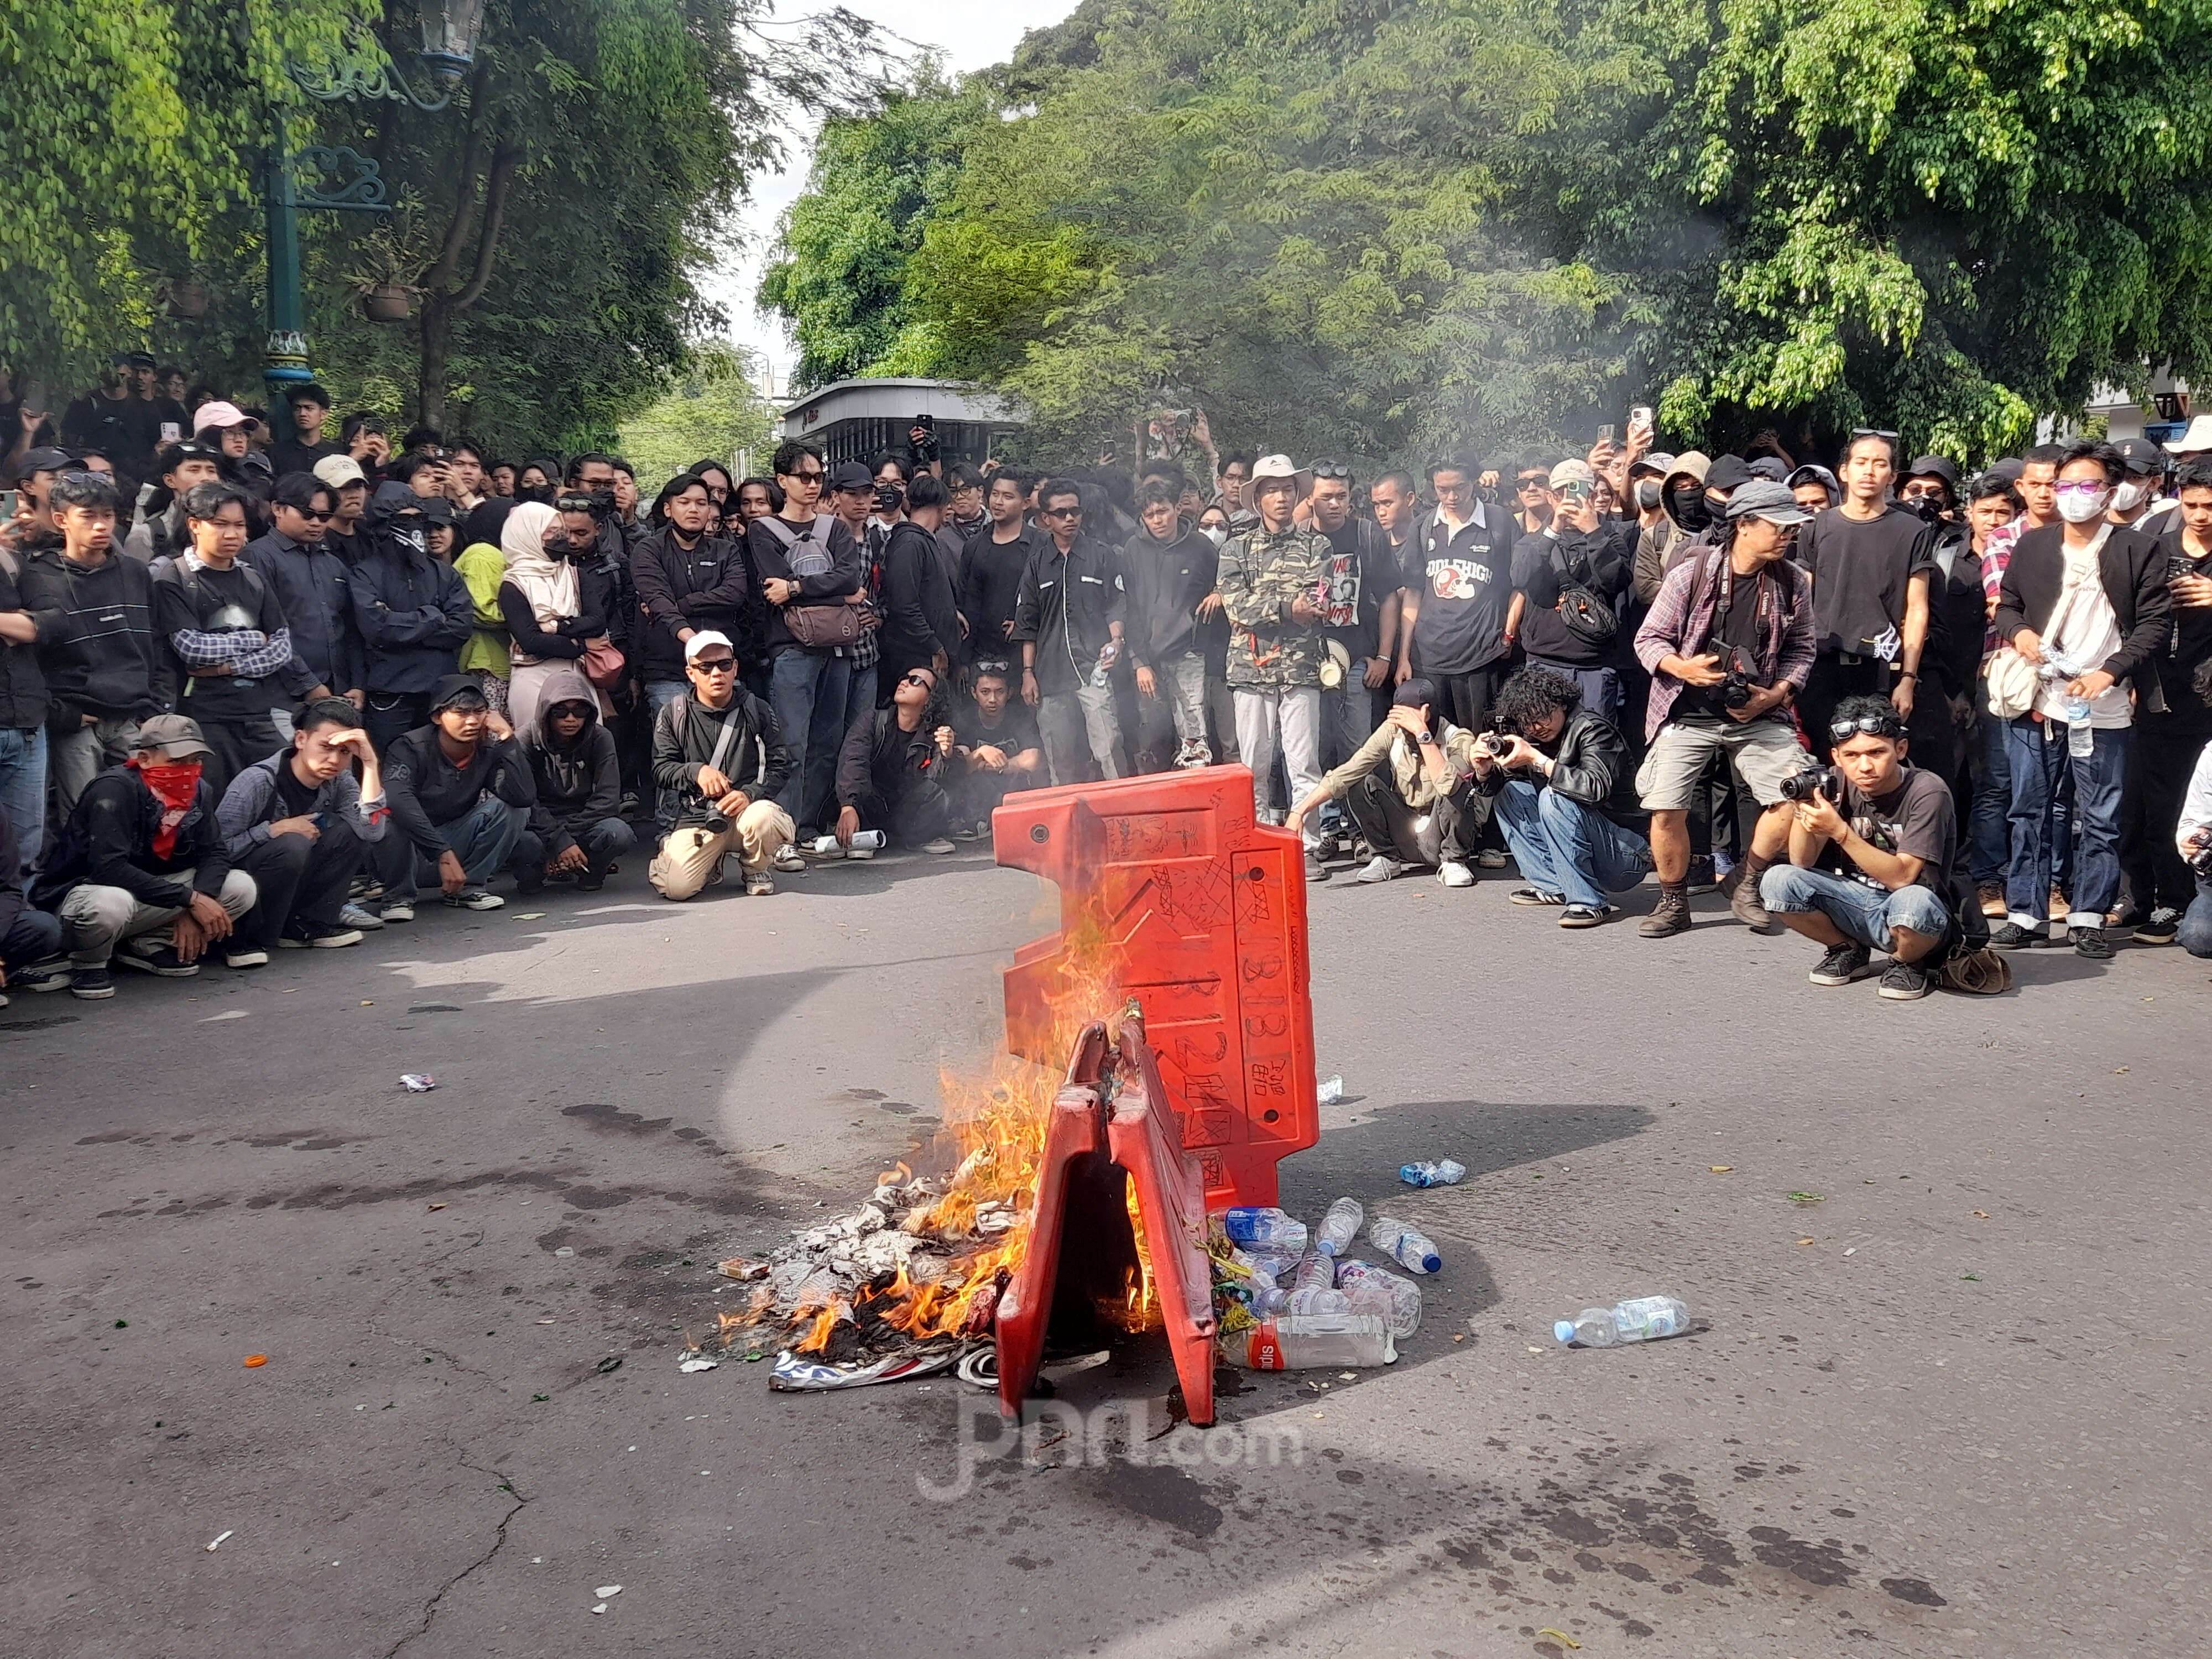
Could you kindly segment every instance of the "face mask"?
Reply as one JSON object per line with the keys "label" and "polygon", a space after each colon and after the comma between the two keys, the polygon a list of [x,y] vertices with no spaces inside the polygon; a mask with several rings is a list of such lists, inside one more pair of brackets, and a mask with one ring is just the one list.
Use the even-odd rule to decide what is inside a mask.
{"label": "face mask", "polygon": [[1204,527],[1202,532],[1217,549],[1224,544],[1227,538],[1225,527],[1216,525]]}
{"label": "face mask", "polygon": [[875,495],[876,506],[878,513],[887,515],[900,509],[903,501],[903,491],[897,485],[878,485]]}
{"label": "face mask", "polygon": [[2100,489],[2091,492],[2072,491],[2061,487],[2057,497],[2057,509],[2061,518],[2069,524],[2081,524],[2092,521],[2102,516],[2110,507],[2113,492],[2108,489]]}
{"label": "face mask", "polygon": [[2113,495],[2112,507],[2123,513],[2131,512],[2151,495],[2153,486],[2150,481],[2131,479],[2118,486]]}
{"label": "face mask", "polygon": [[1636,487],[1636,502],[1640,510],[1649,511],[1660,506],[1662,496],[1662,485],[1657,480],[1647,480],[1638,482]]}
{"label": "face mask", "polygon": [[1705,495],[1703,486],[1692,481],[1677,487],[1674,493],[1674,515],[1683,530],[1693,534],[1708,528],[1712,521],[1712,512]]}
{"label": "face mask", "polygon": [[520,486],[517,492],[519,500],[551,504],[554,494],[553,487],[550,483]]}
{"label": "face mask", "polygon": [[1941,496],[1923,494],[1907,501],[1904,504],[1924,521],[1932,523],[1942,517],[1943,505]]}

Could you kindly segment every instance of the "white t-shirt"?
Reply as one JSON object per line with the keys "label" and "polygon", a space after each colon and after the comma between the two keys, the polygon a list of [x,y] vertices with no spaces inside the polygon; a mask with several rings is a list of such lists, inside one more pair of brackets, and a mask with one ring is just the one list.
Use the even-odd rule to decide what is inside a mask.
{"label": "white t-shirt", "polygon": [[[2064,569],[2060,596],[2052,613],[2059,621],[2055,634],[2044,641],[2045,650],[2077,665],[2084,672],[2095,671],[2122,648],[2117,617],[2101,583],[2099,556],[2111,529],[2108,525],[2083,549],[2062,545]],[[2090,723],[2093,729],[2124,729],[2131,726],[2132,708],[2127,685],[2117,682],[2091,701]],[[2065,681],[2047,679],[2040,683],[2037,708],[2051,721],[2067,723]]]}

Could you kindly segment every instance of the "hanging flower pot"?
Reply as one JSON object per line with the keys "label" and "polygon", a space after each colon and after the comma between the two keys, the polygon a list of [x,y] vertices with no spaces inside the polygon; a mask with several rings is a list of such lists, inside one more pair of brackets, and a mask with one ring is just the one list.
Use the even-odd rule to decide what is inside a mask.
{"label": "hanging flower pot", "polygon": [[403,283],[380,283],[365,286],[361,292],[363,313],[373,322],[404,322],[415,313],[416,296],[416,290]]}
{"label": "hanging flower pot", "polygon": [[182,278],[167,278],[163,283],[165,307],[169,316],[182,318],[198,318],[205,315],[210,307],[210,299],[208,284],[201,281]]}

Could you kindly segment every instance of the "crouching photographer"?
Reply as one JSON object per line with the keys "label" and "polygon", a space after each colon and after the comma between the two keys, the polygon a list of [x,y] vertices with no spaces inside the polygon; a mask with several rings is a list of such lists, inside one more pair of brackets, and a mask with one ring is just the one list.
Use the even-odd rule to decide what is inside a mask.
{"label": "crouching photographer", "polygon": [[1477,740],[1475,790],[1494,800],[1495,815],[1527,885],[1510,895],[1515,904],[1562,907],[1559,926],[1570,929],[1597,927],[1615,912],[1606,896],[1636,887],[1653,866],[1650,844],[1606,816],[1626,769],[1626,743],[1609,720],[1583,705],[1583,690],[1577,681],[1547,669],[1528,669],[1508,680],[1493,707],[1498,731]]}
{"label": "crouching photographer", "polygon": [[1943,777],[1905,763],[1909,745],[1903,719],[1887,697],[1859,695],[1839,702],[1831,720],[1831,767],[1808,767],[1782,786],[1794,809],[1786,863],[1768,868],[1760,884],[1765,907],[1787,927],[1827,948],[1809,977],[1815,985],[1846,985],[1867,972],[1872,948],[1892,953],[1878,993],[1884,1000],[1918,1000],[1933,988],[1946,957],[1961,945],[1975,949],[1987,939],[1978,899],[1960,859],[1954,793]]}
{"label": "crouching photographer", "polygon": [[1443,719],[1437,686],[1426,678],[1413,678],[1398,686],[1388,717],[1345,763],[1327,774],[1288,816],[1286,826],[1297,832],[1326,800],[1341,800],[1371,851],[1371,860],[1352,879],[1367,884],[1390,880],[1413,867],[1435,867],[1445,886],[1467,887],[1476,882],[1467,854],[1489,813],[1488,801],[1474,793],[1475,738]]}

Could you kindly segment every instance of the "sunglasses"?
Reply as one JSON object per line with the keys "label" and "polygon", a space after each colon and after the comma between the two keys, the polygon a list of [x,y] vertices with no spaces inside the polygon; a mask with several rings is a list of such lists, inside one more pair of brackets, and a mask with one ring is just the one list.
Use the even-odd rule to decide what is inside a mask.
{"label": "sunglasses", "polygon": [[711,659],[700,658],[693,659],[691,666],[700,672],[708,673],[729,672],[734,669],[735,660],[732,656]]}
{"label": "sunglasses", "polygon": [[1352,470],[1347,465],[1331,461],[1316,461],[1310,469],[1314,477],[1320,479],[1349,479],[1352,476]]}
{"label": "sunglasses", "polygon": [[1049,519],[1080,518],[1082,511],[1081,507],[1060,507],[1042,509],[1038,516]]}
{"label": "sunglasses", "polygon": [[1534,475],[1516,479],[1516,487],[1517,491],[1526,492],[1534,489],[1540,490],[1548,488],[1548,475]]}
{"label": "sunglasses", "polygon": [[1838,743],[1847,741],[1857,735],[1868,735],[1898,740],[1905,735],[1903,726],[1893,714],[1865,714],[1852,720],[1832,721],[1829,728],[1832,738]]}
{"label": "sunglasses", "polygon": [[294,508],[304,519],[312,522],[326,522],[331,520],[336,516],[332,511]]}
{"label": "sunglasses", "polygon": [[901,683],[907,685],[914,685],[933,690],[935,687],[935,681],[920,672],[911,672],[903,677]]}

